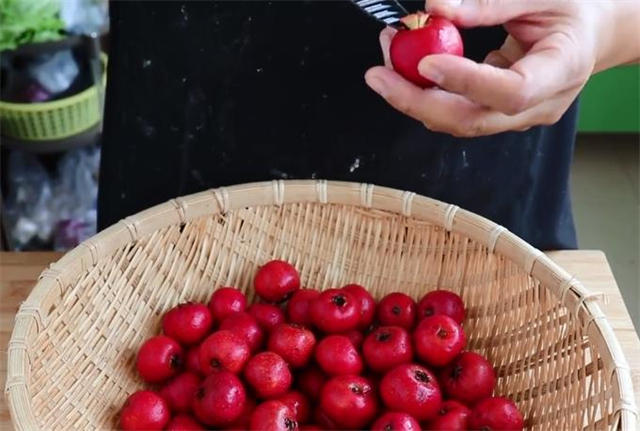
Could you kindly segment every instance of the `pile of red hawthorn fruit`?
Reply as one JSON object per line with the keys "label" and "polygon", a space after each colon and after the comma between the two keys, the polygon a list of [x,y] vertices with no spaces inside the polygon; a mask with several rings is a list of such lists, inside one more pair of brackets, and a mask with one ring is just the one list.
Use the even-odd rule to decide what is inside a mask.
{"label": "pile of red hawthorn fruit", "polygon": [[523,428],[523,417],[511,399],[492,396],[496,379],[493,367],[482,355],[464,350],[466,339],[462,326],[465,310],[461,298],[451,291],[438,290],[427,293],[417,304],[411,297],[399,292],[390,293],[377,303],[367,289],[355,284],[328,290],[301,289],[298,271],[286,261],[273,260],[258,269],[254,282],[255,292],[262,301],[247,307],[245,295],[235,288],[226,287],[215,290],[208,305],[193,303],[181,304],[165,313],[162,322],[164,334],[148,339],[138,351],[136,366],[141,378],[156,389],[135,392],[127,399],[120,413],[120,428],[127,430],[142,429],[199,430],[211,427],[222,429],[279,431],[333,429],[361,429],[411,431],[425,429],[448,430],[518,430]]}

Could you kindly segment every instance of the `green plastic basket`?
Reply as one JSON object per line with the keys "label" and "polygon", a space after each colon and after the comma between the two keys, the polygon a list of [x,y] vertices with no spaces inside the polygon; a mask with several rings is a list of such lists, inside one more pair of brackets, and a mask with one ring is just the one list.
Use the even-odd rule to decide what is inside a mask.
{"label": "green plastic basket", "polygon": [[[68,138],[87,130],[99,123],[102,114],[101,109],[100,96],[101,92],[97,84],[77,94],[63,99],[40,103],[12,103],[0,101],[0,123],[2,135],[16,139],[28,141],[44,141]],[[101,54],[101,59],[103,66],[102,81],[103,91],[106,86],[106,69],[107,55]]]}

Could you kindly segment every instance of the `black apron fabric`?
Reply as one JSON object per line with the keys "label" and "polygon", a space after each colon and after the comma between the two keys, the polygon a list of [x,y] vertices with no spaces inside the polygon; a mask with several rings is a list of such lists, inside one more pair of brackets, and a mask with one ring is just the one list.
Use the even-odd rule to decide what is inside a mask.
{"label": "black apron fabric", "polygon": [[[280,1],[112,2],[109,69],[99,199],[99,228],[103,228],[126,216],[170,198],[218,186],[277,178],[320,178],[365,182],[409,190],[463,207],[498,222],[537,247],[545,249],[576,248],[576,241],[569,199],[568,178],[574,140],[577,106],[573,105],[557,125],[473,139],[459,139],[426,130],[421,124],[395,111],[365,85],[363,76],[367,68],[382,62],[377,36],[382,27],[346,1]],[[506,33],[500,28],[464,30],[466,56],[479,60],[502,44]],[[423,7],[424,2],[404,2],[411,11]]]}

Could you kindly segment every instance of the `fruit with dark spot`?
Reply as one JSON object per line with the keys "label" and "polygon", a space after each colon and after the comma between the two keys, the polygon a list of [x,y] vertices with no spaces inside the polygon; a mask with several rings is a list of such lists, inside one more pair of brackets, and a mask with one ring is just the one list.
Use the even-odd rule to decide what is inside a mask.
{"label": "fruit with dark spot", "polygon": [[416,305],[414,300],[406,294],[399,292],[393,292],[382,298],[377,307],[377,316],[381,325],[388,326],[399,326],[411,331],[415,323],[416,315]]}
{"label": "fruit with dark spot", "polygon": [[448,400],[443,402],[441,407],[438,411],[437,416],[427,424],[426,428],[428,429],[448,431],[463,431],[468,429],[468,418],[471,411],[467,406],[456,400]]}
{"label": "fruit with dark spot", "polygon": [[413,358],[413,350],[411,338],[408,333],[404,328],[397,326],[383,326],[377,328],[366,337],[363,346],[363,354],[365,362],[370,369],[376,372],[383,373],[393,368],[398,365],[406,363],[411,363]]}
{"label": "fruit with dark spot", "polygon": [[236,374],[241,372],[250,356],[250,350],[248,345],[245,340],[229,330],[220,330],[215,332],[205,339],[202,343],[199,350],[201,371],[206,375],[221,370],[226,370]]}
{"label": "fruit with dark spot", "polygon": [[440,381],[443,387],[444,392],[450,397],[460,401],[468,405],[473,405],[478,401],[491,395],[495,386],[496,379],[493,367],[489,361],[481,355],[477,353],[467,351],[462,353],[440,372]]}
{"label": "fruit with dark spot", "polygon": [[417,357],[423,362],[431,366],[438,367],[444,366],[453,360],[462,350],[466,344],[466,339],[465,334],[462,328],[455,320],[448,316],[444,315],[435,315],[424,318],[418,325],[413,334],[413,340]]}
{"label": "fruit with dark spot", "polygon": [[461,298],[453,292],[446,290],[437,290],[426,293],[418,303],[417,310],[418,321],[428,316],[443,314],[452,318],[461,325],[465,317],[465,311],[464,304]]}
{"label": "fruit with dark spot", "polygon": [[435,417],[442,404],[442,397],[440,389],[435,377],[428,369],[416,364],[404,364],[396,367],[385,374],[380,384],[380,392],[383,402],[390,411],[401,411],[409,414],[419,421],[429,420]]}
{"label": "fruit with dark spot", "polygon": [[156,393],[152,391],[142,390],[144,391],[138,391],[129,396],[125,402],[120,413],[119,425],[121,430],[162,430],[166,426],[170,419],[170,411],[168,406],[164,399]]}
{"label": "fruit with dark spot", "polygon": [[378,418],[374,423],[371,428],[372,431],[420,431],[421,429],[420,424],[409,414],[401,412],[387,412]]}
{"label": "fruit with dark spot", "polygon": [[337,427],[343,429],[363,429],[373,420],[378,411],[378,405],[377,396],[373,387],[370,381],[362,376],[352,375],[340,375],[332,378],[325,384],[322,390],[320,398],[320,405],[322,410]]}
{"label": "fruit with dark spot", "polygon": [[198,388],[192,402],[192,408],[195,415],[200,421],[207,425],[215,427],[223,427],[232,423],[237,420],[243,411],[246,400],[246,394],[245,389],[241,381],[235,374],[222,370],[209,375],[201,384]]}
{"label": "fruit with dark spot", "polygon": [[182,368],[184,364],[184,352],[181,346],[174,339],[161,335],[148,339],[140,348],[137,356],[136,367],[143,380],[148,383],[160,383],[176,375]]}
{"label": "fruit with dark spot", "polygon": [[359,303],[351,293],[341,289],[329,289],[324,291],[315,299],[311,302],[310,309],[311,319],[315,327],[326,333],[339,333],[348,331],[354,329],[359,325],[360,319],[360,309]]}
{"label": "fruit with dark spot", "polygon": [[254,279],[254,287],[257,294],[266,301],[277,303],[282,302],[289,298],[294,292],[300,288],[300,279],[297,271],[290,263],[280,260],[272,260],[259,268]]}
{"label": "fruit with dark spot", "polygon": [[298,425],[295,418],[295,415],[288,406],[281,402],[276,400],[270,400],[259,404],[253,412],[251,416],[249,429],[256,431],[294,431],[298,430]]}
{"label": "fruit with dark spot", "polygon": [[370,326],[375,316],[376,307],[376,303],[373,297],[363,286],[356,284],[349,284],[341,288],[344,290],[352,294],[359,303],[360,307],[360,321],[358,327],[359,330],[364,330]]}
{"label": "fruit with dark spot", "polygon": [[277,399],[282,402],[290,408],[294,414],[298,424],[302,424],[306,423],[309,419],[310,415],[310,406],[308,398],[300,392],[294,390],[288,392],[282,396]]}

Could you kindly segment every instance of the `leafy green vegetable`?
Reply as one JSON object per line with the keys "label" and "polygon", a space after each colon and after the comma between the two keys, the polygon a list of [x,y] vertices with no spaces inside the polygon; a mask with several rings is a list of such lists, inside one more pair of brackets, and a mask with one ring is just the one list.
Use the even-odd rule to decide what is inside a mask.
{"label": "leafy green vegetable", "polygon": [[59,40],[64,37],[64,22],[59,18],[61,0],[0,0],[0,51],[17,48],[15,47],[28,43]]}

